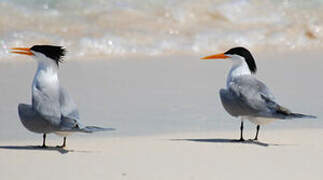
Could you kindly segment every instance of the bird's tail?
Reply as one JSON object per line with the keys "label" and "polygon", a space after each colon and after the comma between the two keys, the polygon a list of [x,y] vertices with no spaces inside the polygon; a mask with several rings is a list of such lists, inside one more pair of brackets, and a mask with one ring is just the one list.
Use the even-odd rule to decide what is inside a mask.
{"label": "bird's tail", "polygon": [[105,128],[94,126],[90,126],[82,127],[76,126],[78,127],[68,128],[61,128],[57,131],[60,132],[75,132],[90,133],[102,131],[113,131],[116,129],[112,128]]}
{"label": "bird's tail", "polygon": [[278,114],[283,116],[283,119],[287,119],[300,118],[309,118],[313,119],[317,118],[316,116],[303,114],[298,113],[294,113],[289,110],[286,108],[282,106],[278,105],[276,107],[276,111]]}
{"label": "bird's tail", "polygon": [[318,118],[316,116],[303,114],[297,113],[291,113],[286,116],[289,118],[309,118],[313,119]]}
{"label": "bird's tail", "polygon": [[79,129],[80,132],[89,133],[97,132],[102,131],[113,131],[117,129],[113,128],[105,128],[94,126],[87,126]]}

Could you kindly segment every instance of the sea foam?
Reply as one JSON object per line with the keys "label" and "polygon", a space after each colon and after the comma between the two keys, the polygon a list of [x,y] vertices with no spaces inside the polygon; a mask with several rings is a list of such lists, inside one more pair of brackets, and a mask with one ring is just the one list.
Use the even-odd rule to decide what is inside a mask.
{"label": "sea foam", "polygon": [[69,55],[74,57],[115,55],[122,56],[142,54],[143,55],[157,55],[179,53],[204,53],[215,52],[235,46],[245,46],[255,51],[262,51],[272,48],[277,50],[310,49],[323,47],[323,1],[302,1],[298,0],[292,1],[279,1],[233,0],[229,1],[221,0],[189,0],[185,1],[177,0],[138,0],[108,1],[100,0],[94,1],[86,0],[82,1],[74,0],[32,0],[28,1],[18,0],[1,0],[0,5],[0,57],[8,57],[8,47],[23,46],[31,46],[35,44],[55,44],[64,46],[70,51]]}

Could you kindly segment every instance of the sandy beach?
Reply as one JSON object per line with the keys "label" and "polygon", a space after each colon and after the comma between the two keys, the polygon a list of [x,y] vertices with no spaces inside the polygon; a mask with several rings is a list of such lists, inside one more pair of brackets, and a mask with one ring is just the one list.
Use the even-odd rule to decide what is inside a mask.
{"label": "sandy beach", "polygon": [[[239,137],[239,121],[228,115],[222,107],[218,93],[219,89],[225,87],[225,79],[231,65],[229,62],[221,61],[201,62],[198,56],[175,56],[110,58],[106,57],[92,60],[84,59],[78,60],[67,57],[61,66],[60,81],[72,95],[80,110],[82,124],[116,128],[116,132],[109,132],[93,134],[76,134],[67,138],[67,149],[53,148],[62,142],[62,138],[55,135],[48,135],[48,144],[51,148],[43,150],[35,147],[41,144],[41,135],[28,132],[19,121],[17,111],[17,103],[30,103],[30,86],[37,63],[28,57],[15,56],[9,59],[1,60],[0,73],[1,92],[0,113],[0,179],[99,179],[242,179],[322,179],[323,145],[322,97],[323,87],[321,81],[323,65],[320,53],[295,52],[276,54],[266,54],[254,53],[259,70],[257,76],[267,84],[281,104],[296,112],[317,115],[318,119],[303,119],[274,122],[260,129],[260,141],[256,142],[237,143],[231,141]],[[255,126],[247,122],[245,138],[254,138]]]}
{"label": "sandy beach", "polygon": [[[323,0],[307,1],[210,0],[191,1],[173,0],[169,1],[161,0],[84,1],[66,0],[34,0],[26,2],[21,0],[0,0],[0,176],[0,180],[55,180],[59,179],[78,180],[98,179],[123,180],[323,180],[323,142],[323,63],[322,59],[323,37]],[[112,131],[89,134],[74,134],[67,138],[67,147],[63,149],[55,147],[63,142],[63,138],[51,133],[47,135],[46,143],[49,147],[45,149],[38,148],[42,143],[42,135],[29,132],[19,120],[17,108],[19,103],[31,104],[31,85],[37,66],[36,61],[30,57],[11,54],[10,47],[29,47],[46,44],[66,47],[67,53],[60,67],[59,77],[60,83],[71,95],[78,107],[81,126],[97,126],[117,129]],[[258,71],[256,76],[268,86],[276,98],[278,103],[294,112],[315,115],[317,119],[278,120],[260,128],[259,141],[238,142],[240,135],[240,122],[225,111],[219,98],[219,90],[226,87],[226,78],[232,64],[225,60],[201,61],[201,57],[223,52],[239,45],[249,49],[256,61]],[[256,126],[246,120],[244,131],[244,139],[255,138]]]}
{"label": "sandy beach", "polygon": [[[323,134],[322,130],[304,129],[296,130],[279,130],[265,131],[262,140],[267,143],[235,143],[229,142],[235,137],[233,133],[196,133],[170,134],[158,136],[130,137],[116,137],[75,139],[71,140],[66,151],[62,151],[55,148],[44,150],[34,149],[25,145],[38,143],[37,141],[1,142],[7,146],[0,146],[1,168],[1,179],[75,179],[237,179],[310,179],[321,179],[322,175],[321,163],[323,159],[322,152],[322,140]],[[57,143],[50,140],[51,145]]]}

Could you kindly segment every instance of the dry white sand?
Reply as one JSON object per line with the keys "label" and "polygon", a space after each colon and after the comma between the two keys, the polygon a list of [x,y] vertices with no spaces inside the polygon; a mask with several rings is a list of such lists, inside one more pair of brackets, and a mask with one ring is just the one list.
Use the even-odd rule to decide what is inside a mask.
{"label": "dry white sand", "polygon": [[[274,130],[264,132],[262,141],[266,143],[236,143],[230,141],[239,133],[209,133],[191,134],[187,133],[179,134],[170,134],[159,136],[131,137],[97,138],[74,139],[69,142],[69,147],[64,151],[54,148],[46,150],[35,149],[27,145],[40,143],[37,141],[1,142],[7,146],[0,146],[1,170],[1,179],[118,179],[220,179],[306,179],[317,180],[322,179],[323,143],[323,130],[297,129],[299,130]],[[57,142],[49,141],[54,146]]]}
{"label": "dry white sand", "polygon": [[[67,143],[68,147],[64,150],[53,148],[43,150],[33,147],[41,144],[41,135],[28,132],[17,118],[17,104],[21,102],[30,102],[30,86],[36,65],[30,58],[16,57],[17,60],[1,62],[0,71],[1,94],[0,111],[0,179],[148,179],[295,179],[322,179],[323,143],[322,101],[323,97],[322,73],[323,65],[320,54],[311,54],[297,53],[293,55],[255,55],[259,70],[257,76],[269,86],[281,104],[295,111],[319,116],[316,120],[301,119],[303,120],[278,121],[261,128],[259,143],[238,143],[230,141],[239,136],[239,122],[227,114],[222,107],[217,91],[225,85],[225,78],[230,66],[230,62],[202,62],[196,57],[187,57],[183,56],[154,58],[114,59],[87,61],[71,61],[67,58],[61,69],[61,81],[71,94],[78,105],[81,113],[81,122],[86,125],[97,125],[117,128],[116,132],[101,133],[92,135],[80,134],[69,137]],[[255,127],[251,123],[246,125],[245,139],[254,137]],[[53,135],[48,137],[48,145],[55,146],[63,140]]]}

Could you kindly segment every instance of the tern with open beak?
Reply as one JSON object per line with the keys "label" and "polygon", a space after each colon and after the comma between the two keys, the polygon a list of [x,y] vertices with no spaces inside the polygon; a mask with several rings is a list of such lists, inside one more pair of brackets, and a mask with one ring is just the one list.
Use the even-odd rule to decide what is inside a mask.
{"label": "tern with open beak", "polygon": [[46,141],[46,134],[53,133],[64,137],[62,145],[57,147],[66,147],[66,136],[74,132],[79,132],[90,133],[100,131],[115,130],[112,128],[104,128],[93,126],[82,127],[79,122],[79,112],[74,102],[65,89],[62,88],[59,82],[58,75],[58,69],[64,55],[65,55],[65,51],[62,46],[40,45],[36,45],[30,48],[12,48],[12,53],[27,55],[33,57],[36,61],[37,59],[38,67],[32,83],[32,105],[24,104],[18,104],[18,111],[20,119],[25,128],[33,132],[43,134],[43,143],[41,147],[46,148],[45,139]]}
{"label": "tern with open beak", "polygon": [[254,140],[258,140],[258,136],[260,125],[264,125],[278,119],[307,118],[316,118],[315,116],[296,113],[292,112],[286,108],[279,105],[267,86],[262,82],[256,79],[255,75],[257,68],[253,57],[248,49],[241,47],[235,47],[223,53],[200,58],[204,60],[215,59],[225,59],[231,61],[233,64],[227,78],[226,84],[227,88],[220,90],[220,96],[223,107],[230,115],[241,119],[240,134],[240,141],[244,141],[243,134],[243,124],[244,120],[248,120],[257,125],[256,129],[257,129]]}

